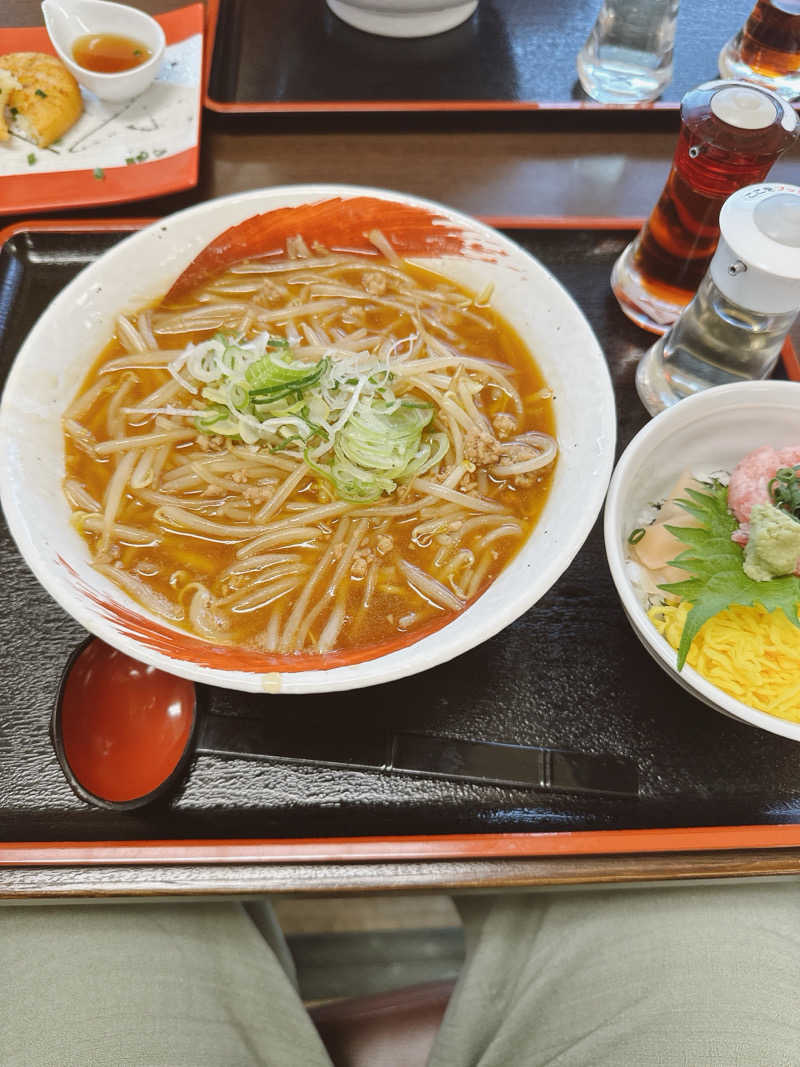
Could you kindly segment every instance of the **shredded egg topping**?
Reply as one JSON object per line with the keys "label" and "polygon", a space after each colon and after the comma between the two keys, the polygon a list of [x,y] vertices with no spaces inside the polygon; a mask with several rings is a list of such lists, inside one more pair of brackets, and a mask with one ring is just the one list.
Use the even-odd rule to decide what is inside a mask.
{"label": "shredded egg topping", "polygon": [[[688,663],[707,680],[736,699],[757,709],[793,722],[800,722],[800,632],[779,609],[769,613],[759,606],[731,605],[705,623],[693,641],[687,657]],[[673,648],[678,648],[686,617],[692,606],[690,602],[684,601],[676,605],[664,604],[652,607],[647,615]]]}

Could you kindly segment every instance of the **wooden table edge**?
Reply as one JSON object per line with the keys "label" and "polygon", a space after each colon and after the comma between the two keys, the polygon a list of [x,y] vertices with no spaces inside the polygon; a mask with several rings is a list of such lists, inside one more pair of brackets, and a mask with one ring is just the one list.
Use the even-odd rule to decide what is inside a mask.
{"label": "wooden table edge", "polygon": [[708,883],[756,878],[797,877],[800,873],[800,847],[786,850],[761,849],[708,852],[598,856],[556,856],[516,859],[403,863],[259,864],[202,864],[187,868],[165,865],[41,868],[10,868],[0,871],[0,903],[12,904],[27,901],[75,902],[129,900],[145,901],[198,898],[237,899],[266,895],[343,896],[389,892],[418,893],[452,893],[545,890],[556,888],[589,889]]}

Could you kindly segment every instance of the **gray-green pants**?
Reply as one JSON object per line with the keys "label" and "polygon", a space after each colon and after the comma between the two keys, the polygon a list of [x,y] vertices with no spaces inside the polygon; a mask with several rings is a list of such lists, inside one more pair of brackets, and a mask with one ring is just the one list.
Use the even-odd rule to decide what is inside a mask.
{"label": "gray-green pants", "polygon": [[[800,887],[791,882],[705,887],[463,897],[459,902],[466,929],[467,960],[430,1059],[430,1067],[676,1067],[781,1067],[800,1064]],[[265,908],[248,910],[234,903],[9,907],[0,910],[0,1062],[3,1067],[330,1067],[330,1063],[292,983],[291,970]]]}

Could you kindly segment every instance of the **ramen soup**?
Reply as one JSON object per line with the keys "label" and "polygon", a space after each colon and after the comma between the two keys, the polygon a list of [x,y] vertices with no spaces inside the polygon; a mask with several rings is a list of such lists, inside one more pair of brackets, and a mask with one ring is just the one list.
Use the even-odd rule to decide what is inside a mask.
{"label": "ramen soup", "polygon": [[65,416],[66,472],[64,487],[76,527],[88,543],[97,570],[155,614],[207,640],[284,654],[319,653],[382,645],[401,634],[424,633],[459,613],[495,579],[527,538],[546,500],[556,457],[551,394],[519,336],[491,309],[491,293],[471,294],[441,276],[401,260],[381,234],[374,232],[375,255],[341,254],[290,237],[286,255],[239,262],[191,293],[118,320],[114,339],[97,361]]}

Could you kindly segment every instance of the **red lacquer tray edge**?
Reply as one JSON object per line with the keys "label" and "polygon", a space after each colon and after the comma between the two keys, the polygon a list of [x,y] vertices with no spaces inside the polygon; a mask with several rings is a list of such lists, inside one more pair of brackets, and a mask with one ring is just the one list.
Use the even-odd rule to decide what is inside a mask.
{"label": "red lacquer tray edge", "polygon": [[[474,215],[477,220],[496,229],[638,229],[645,221],[640,217],[592,216],[538,216],[516,215]],[[0,230],[0,246],[17,233],[23,231],[56,231],[73,232],[104,231],[116,229],[141,229],[157,221],[159,217],[108,217],[79,219],[55,218],[18,219]]]}
{"label": "red lacquer tray edge", "polygon": [[432,861],[656,853],[673,853],[794,848],[800,847],[800,824],[536,833],[467,834],[291,839],[237,839],[68,842],[9,842],[0,844],[0,868],[31,866],[174,865],[252,863],[271,864]]}

